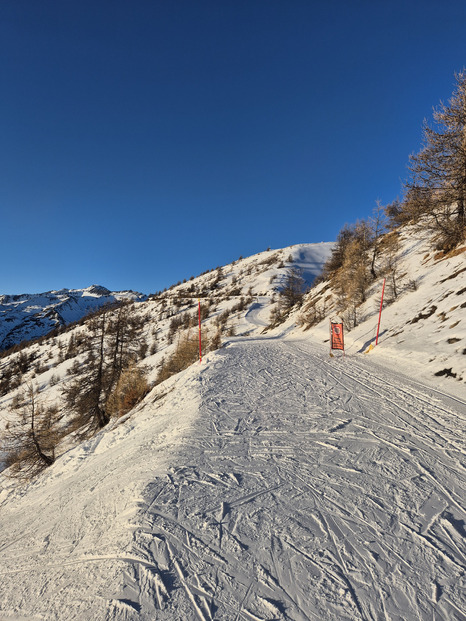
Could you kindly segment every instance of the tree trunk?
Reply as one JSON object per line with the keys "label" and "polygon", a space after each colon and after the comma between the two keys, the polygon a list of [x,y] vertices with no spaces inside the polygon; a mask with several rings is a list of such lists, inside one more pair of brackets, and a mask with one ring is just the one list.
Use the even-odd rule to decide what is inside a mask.
{"label": "tree trunk", "polygon": [[54,462],[54,458],[50,457],[43,452],[39,443],[39,440],[36,433],[35,424],[36,409],[35,404],[34,390],[33,388],[30,389],[31,407],[31,438],[35,448],[38,456],[48,467]]}

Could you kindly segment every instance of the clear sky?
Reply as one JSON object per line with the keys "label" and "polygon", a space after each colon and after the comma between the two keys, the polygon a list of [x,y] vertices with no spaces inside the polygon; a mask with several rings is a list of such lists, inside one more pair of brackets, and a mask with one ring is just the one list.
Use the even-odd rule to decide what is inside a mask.
{"label": "clear sky", "polygon": [[466,1],[460,0],[68,0],[0,0],[0,189],[1,249],[0,294],[86,287],[95,283],[115,290],[132,289],[149,293],[240,257],[297,243],[334,240],[342,225],[370,215],[378,198],[386,204],[399,196],[410,153],[420,150],[423,118],[431,118],[432,108],[450,97],[455,83],[454,74],[466,65]]}

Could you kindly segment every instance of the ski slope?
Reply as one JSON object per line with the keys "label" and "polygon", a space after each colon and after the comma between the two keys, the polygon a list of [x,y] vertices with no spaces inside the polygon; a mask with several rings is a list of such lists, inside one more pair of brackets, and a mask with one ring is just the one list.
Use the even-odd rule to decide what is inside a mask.
{"label": "ski slope", "polygon": [[[232,343],[201,376],[199,418],[187,448],[180,450],[177,466],[147,488],[147,504],[139,515],[140,528],[136,533],[134,552],[152,566],[152,582],[167,583],[153,611],[143,605],[141,612],[146,618],[241,619],[460,619],[466,607],[464,596],[465,534],[464,405],[438,395],[427,395],[416,385],[352,360],[328,360],[324,352],[305,343],[268,340]],[[134,584],[141,584],[141,566],[130,574]],[[128,601],[137,592],[128,588]]]}
{"label": "ski slope", "polygon": [[[62,457],[35,484],[15,490],[4,480],[0,489],[0,619],[248,621],[267,620],[465,620],[465,574],[466,563],[465,456],[466,403],[375,365],[370,357],[329,358],[327,349],[299,335],[286,338],[258,336],[231,339],[226,347],[154,390],[136,412]],[[253,311],[253,325],[261,324]]]}

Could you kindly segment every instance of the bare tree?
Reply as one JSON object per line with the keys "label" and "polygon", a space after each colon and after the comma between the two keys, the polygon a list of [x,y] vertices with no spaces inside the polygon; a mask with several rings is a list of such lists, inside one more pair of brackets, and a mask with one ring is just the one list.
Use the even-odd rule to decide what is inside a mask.
{"label": "bare tree", "polygon": [[373,279],[377,279],[377,274],[375,269],[376,261],[380,254],[380,244],[381,238],[386,229],[386,208],[382,205],[380,200],[377,200],[375,209],[373,210],[373,214],[369,221],[371,228],[372,236],[371,247],[371,260],[370,271]]}
{"label": "bare tree", "polygon": [[333,276],[332,282],[338,294],[340,311],[351,306],[358,306],[366,301],[367,290],[371,282],[370,267],[370,262],[365,243],[356,238],[349,244],[345,250],[343,265]]}
{"label": "bare tree", "polygon": [[61,437],[58,428],[58,411],[54,408],[45,408],[38,399],[38,390],[29,384],[16,401],[15,408],[12,413],[16,418],[15,422],[9,424],[2,443],[7,455],[6,463],[10,468],[9,472],[11,476],[25,480],[30,479],[55,462],[55,449]]}
{"label": "bare tree", "polygon": [[103,427],[109,422],[110,418],[105,409],[105,396],[108,391],[108,372],[105,365],[105,340],[109,313],[109,309],[103,309],[88,322],[89,334],[87,356],[81,367],[77,368],[78,374],[74,381],[63,389],[66,405],[74,415],[73,427],[82,428],[84,433],[95,431]]}
{"label": "bare tree", "polygon": [[289,270],[283,287],[280,293],[280,305],[285,311],[290,309],[302,300],[304,293],[304,280],[302,276],[301,271],[299,268],[294,267]]}
{"label": "bare tree", "polygon": [[465,211],[466,193],[466,72],[456,74],[456,88],[448,105],[442,103],[433,113],[435,127],[431,127],[424,121],[424,145],[420,153],[410,156],[410,178],[405,185],[405,200],[403,206],[404,211],[417,221],[422,217],[427,226],[438,235],[438,247],[448,251],[464,240],[466,231]]}
{"label": "bare tree", "polygon": [[123,370],[132,364],[140,356],[141,346],[145,344],[141,339],[141,330],[142,324],[133,312],[134,308],[133,304],[122,303],[115,311],[109,319],[106,330],[108,337],[109,360],[108,361],[109,368],[108,373],[106,390],[107,394],[114,388]]}
{"label": "bare tree", "polygon": [[386,279],[387,286],[386,293],[386,298],[387,303],[393,302],[399,295],[405,273],[401,271],[400,260],[400,242],[398,232],[392,231],[383,237],[381,244],[382,260],[381,270]]}
{"label": "bare tree", "polygon": [[110,420],[110,413],[107,406],[109,398],[115,390],[122,372],[133,364],[141,353],[141,334],[143,323],[135,313],[133,304],[123,304],[119,306],[106,307],[100,310],[86,322],[87,336],[84,342],[85,349],[80,352],[82,357],[73,368],[74,379],[62,389],[66,406],[73,415],[72,427],[79,430],[84,437],[104,427]]}
{"label": "bare tree", "polygon": [[335,245],[332,249],[330,257],[326,262],[323,269],[323,274],[324,278],[328,278],[339,269],[343,265],[346,248],[355,238],[355,229],[354,225],[345,224],[338,234]]}

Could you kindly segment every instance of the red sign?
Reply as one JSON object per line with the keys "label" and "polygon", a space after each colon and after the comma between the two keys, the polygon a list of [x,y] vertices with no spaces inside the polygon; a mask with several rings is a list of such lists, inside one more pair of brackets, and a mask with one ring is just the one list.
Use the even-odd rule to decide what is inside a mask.
{"label": "red sign", "polygon": [[343,327],[343,323],[338,323],[330,322],[331,349],[340,350],[344,351],[344,342]]}

